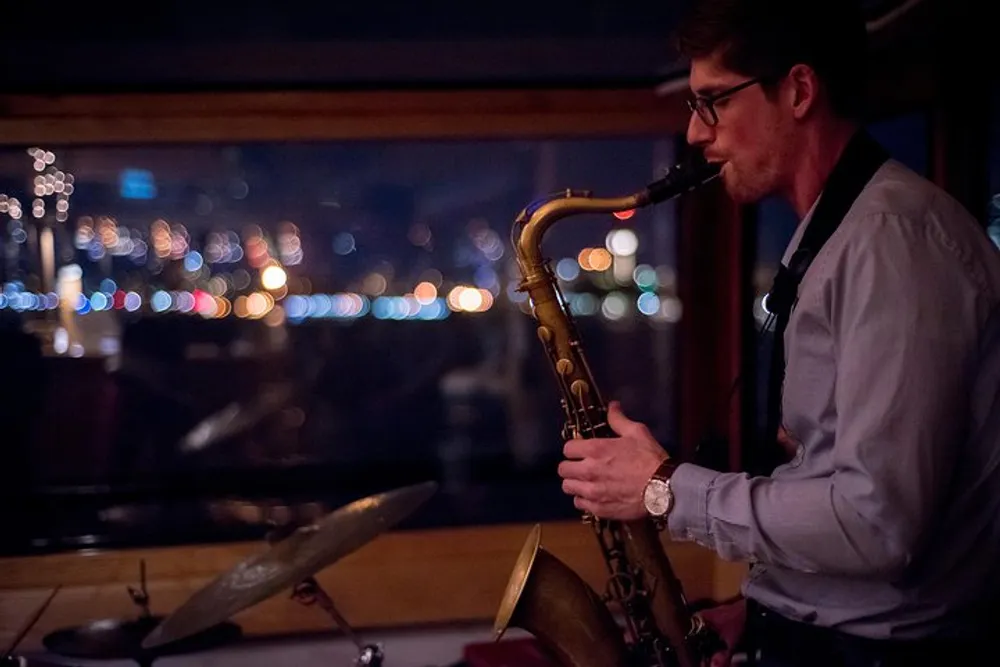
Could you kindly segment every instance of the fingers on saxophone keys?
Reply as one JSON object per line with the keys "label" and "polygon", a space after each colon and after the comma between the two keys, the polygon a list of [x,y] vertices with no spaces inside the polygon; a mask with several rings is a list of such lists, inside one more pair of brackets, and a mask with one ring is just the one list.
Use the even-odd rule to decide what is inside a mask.
{"label": "fingers on saxophone keys", "polygon": [[579,498],[595,499],[596,495],[596,485],[592,483],[573,479],[565,479],[562,483],[562,489],[565,494],[575,496]]}
{"label": "fingers on saxophone keys", "polygon": [[579,496],[574,496],[574,506],[579,510],[593,514],[596,516],[599,512],[596,504],[591,501]]}
{"label": "fingers on saxophone keys", "polygon": [[558,466],[557,471],[560,477],[564,479],[571,479],[589,481],[593,480],[595,477],[594,463],[593,459],[584,459],[582,460],[572,460],[562,461]]}
{"label": "fingers on saxophone keys", "polygon": [[563,451],[563,455],[569,459],[583,459],[593,455],[600,446],[598,439],[573,439],[568,441],[564,444]]}

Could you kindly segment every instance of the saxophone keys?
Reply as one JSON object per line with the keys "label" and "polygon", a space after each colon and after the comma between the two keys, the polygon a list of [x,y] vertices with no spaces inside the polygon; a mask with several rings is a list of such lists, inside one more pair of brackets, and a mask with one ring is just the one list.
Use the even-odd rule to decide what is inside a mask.
{"label": "saxophone keys", "polygon": [[574,370],[574,365],[572,361],[565,358],[561,358],[556,363],[556,371],[562,376],[568,376],[572,374]]}
{"label": "saxophone keys", "polygon": [[633,604],[642,595],[633,577],[629,573],[619,571],[612,574],[606,582],[605,591],[605,595],[623,605]]}
{"label": "saxophone keys", "polygon": [[553,337],[552,332],[548,327],[544,326],[539,326],[537,329],[537,333],[538,337],[542,343],[547,344],[551,342]]}
{"label": "saxophone keys", "polygon": [[586,381],[579,379],[571,383],[570,389],[577,399],[582,401],[585,396],[589,393],[589,386]]}

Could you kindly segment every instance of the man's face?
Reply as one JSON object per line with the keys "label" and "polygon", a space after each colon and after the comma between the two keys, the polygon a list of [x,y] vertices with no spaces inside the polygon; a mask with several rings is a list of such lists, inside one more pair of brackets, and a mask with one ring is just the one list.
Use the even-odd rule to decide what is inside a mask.
{"label": "man's face", "polygon": [[[788,158],[794,146],[790,139],[795,127],[790,111],[783,107],[781,90],[769,98],[761,84],[754,83],[712,102],[717,120],[714,127],[697,113],[692,113],[687,132],[688,143],[702,148],[708,161],[722,164],[721,175],[728,193],[737,203],[753,203],[783,188]],[[745,83],[749,77],[729,71],[722,66],[718,57],[691,60],[690,87],[695,97],[708,98]]]}

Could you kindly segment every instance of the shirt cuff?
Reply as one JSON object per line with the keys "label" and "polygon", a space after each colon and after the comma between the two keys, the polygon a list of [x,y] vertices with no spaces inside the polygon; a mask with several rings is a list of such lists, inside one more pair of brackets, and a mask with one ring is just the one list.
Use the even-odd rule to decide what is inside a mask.
{"label": "shirt cuff", "polygon": [[678,466],[670,478],[670,485],[674,498],[674,504],[667,517],[667,528],[672,539],[697,542],[702,545],[710,543],[708,512],[708,494],[715,480],[721,473],[689,463],[683,463]]}

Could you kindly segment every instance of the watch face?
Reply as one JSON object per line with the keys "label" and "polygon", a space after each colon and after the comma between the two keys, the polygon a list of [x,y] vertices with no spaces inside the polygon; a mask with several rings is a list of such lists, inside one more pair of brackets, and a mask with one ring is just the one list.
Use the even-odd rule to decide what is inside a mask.
{"label": "watch face", "polygon": [[647,484],[644,494],[644,503],[646,511],[652,516],[657,517],[661,517],[667,514],[671,507],[673,500],[673,496],[668,483],[664,480],[654,479]]}

